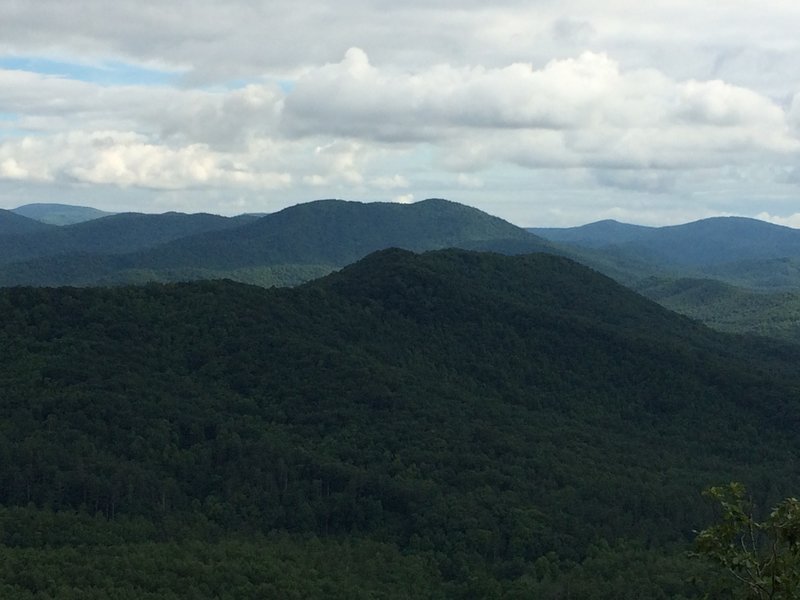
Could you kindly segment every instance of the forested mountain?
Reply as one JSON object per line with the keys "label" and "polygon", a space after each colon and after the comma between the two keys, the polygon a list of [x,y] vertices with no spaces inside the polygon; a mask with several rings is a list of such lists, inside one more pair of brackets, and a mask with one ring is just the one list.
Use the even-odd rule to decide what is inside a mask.
{"label": "forested mountain", "polygon": [[742,217],[715,217],[681,225],[653,228],[636,226],[606,221],[575,228],[559,229],[532,229],[536,234],[551,240],[597,248],[614,247],[633,256],[647,257],[657,263],[684,267],[705,267],[730,263],[790,257],[800,257],[800,230]]}
{"label": "forested mountain", "polygon": [[120,288],[0,289],[0,412],[0,545],[4,597],[198,597],[277,597],[586,598],[677,598],[697,593],[684,553],[693,533],[711,518],[698,493],[709,484],[741,479],[763,506],[796,492],[800,381],[796,369],[800,349],[727,337],[674,314],[573,261],[549,255],[509,256],[453,250],[417,254],[392,248],[372,255],[334,274],[294,289],[262,289],[224,281]]}
{"label": "forested mountain", "polygon": [[34,232],[47,231],[50,227],[32,219],[18,215],[11,211],[0,209],[0,236],[24,234]]}
{"label": "forested mountain", "polygon": [[[724,330],[773,335],[800,342],[800,334],[792,324],[796,314],[792,293],[800,290],[800,255],[773,258],[799,249],[798,231],[750,219],[718,218],[673,227],[653,228],[603,221],[576,228],[531,230],[551,239],[552,243],[481,211],[448,201],[433,199],[408,205],[327,200],[301,204],[266,216],[244,215],[231,219],[212,215],[167,213],[162,215],[122,214],[65,227],[44,226],[9,212],[0,215],[0,286],[25,285],[112,285],[225,278],[263,286],[291,286],[320,277],[379,249],[393,246],[418,251],[448,247],[495,251],[510,254],[545,251],[568,256],[658,300],[662,305]],[[709,290],[720,282],[742,289],[710,301],[707,293],[684,293],[687,280]],[[8,230],[26,234],[3,235],[3,217],[13,218],[15,225]],[[654,288],[650,283],[655,276],[659,283]]]}
{"label": "forested mountain", "polygon": [[800,289],[800,230],[776,225],[758,220],[736,217],[717,217],[680,225],[656,228],[623,224],[612,221],[603,221],[573,228],[533,228],[529,230],[560,245],[563,252],[578,260],[601,270],[628,284],[650,276],[717,279],[741,287],[764,290]]}
{"label": "forested mountain", "polygon": [[238,227],[253,220],[252,216],[231,218],[207,214],[166,213],[162,214],[123,213],[61,227],[48,226],[47,228],[20,235],[0,235],[0,265],[37,258],[77,254],[92,254],[108,256],[147,248],[179,238],[203,232]]}
{"label": "forested mountain", "polygon": [[800,231],[752,219],[733,217],[719,217],[682,225],[658,228],[629,225],[605,220],[580,227],[559,229],[535,228],[529,230],[561,245],[561,252],[608,275],[656,300],[664,306],[723,330],[774,336],[800,343],[800,329],[796,326],[800,288]]}
{"label": "forested mountain", "polygon": [[214,232],[175,242],[142,255],[137,266],[232,268],[265,264],[323,264],[343,266],[383,248],[400,247],[417,251],[457,246],[484,245],[521,241],[528,251],[550,247],[544,241],[507,222],[465,205],[438,199],[431,199],[411,204],[350,202],[338,200],[324,200],[300,204],[267,216],[233,232]]}
{"label": "forested mountain", "polygon": [[613,245],[617,245],[646,238],[655,228],[623,223],[609,219],[576,227],[558,228],[541,228],[537,227],[527,228],[528,231],[546,239],[557,242],[597,248]]}
{"label": "forested mountain", "polygon": [[735,263],[727,263],[709,267],[704,270],[708,275],[739,286],[766,291],[777,290],[793,290],[800,291],[800,256],[789,256],[782,258],[740,261]]}
{"label": "forested mountain", "polygon": [[89,207],[77,206],[53,203],[35,203],[24,205],[13,209],[14,213],[45,223],[60,226],[78,223],[112,215],[113,213],[104,211]]}
{"label": "forested mountain", "polygon": [[357,260],[374,251],[395,246],[417,251],[453,247],[520,253],[552,249],[550,244],[518,227],[473,208],[443,200],[432,199],[409,205],[393,203],[365,203],[326,200],[300,204],[261,218],[243,217],[251,220],[238,227],[222,227],[124,255],[108,250],[110,242],[103,239],[111,217],[82,224],[97,229],[93,248],[75,248],[75,253],[17,262],[0,269],[0,285],[30,284],[39,285],[85,285],[129,282],[204,279],[229,277],[250,282],[296,283],[328,272]]}
{"label": "forested mountain", "polygon": [[652,278],[638,282],[636,290],[668,308],[682,314],[688,314],[720,330],[735,332],[746,332],[800,343],[800,292],[780,292],[766,293],[730,285],[719,281],[707,279],[667,279]]}

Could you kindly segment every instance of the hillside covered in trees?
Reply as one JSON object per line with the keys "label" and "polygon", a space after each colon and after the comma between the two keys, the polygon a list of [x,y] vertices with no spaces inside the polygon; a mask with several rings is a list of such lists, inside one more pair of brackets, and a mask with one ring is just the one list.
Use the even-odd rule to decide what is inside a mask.
{"label": "hillside covered in trees", "polygon": [[517,253],[552,250],[551,244],[518,227],[473,208],[440,199],[431,199],[408,205],[323,200],[301,204],[259,218],[247,215],[231,218],[200,214],[190,215],[171,213],[159,215],[121,214],[41,232],[0,237],[0,285],[99,285],[229,278],[259,285],[292,285],[321,276],[379,250],[394,246],[417,251],[454,247]]}
{"label": "hillside covered in trees", "polygon": [[758,505],[769,506],[798,489],[799,349],[722,335],[668,311],[575,262],[549,255],[508,256],[453,250],[420,254],[392,248],[372,255],[339,272],[294,289],[263,289],[226,281],[116,288],[13,288],[0,291],[0,554],[0,595],[10,598],[192,597],[461,598],[642,598],[692,597],[702,590],[702,568],[684,555],[694,534],[712,517],[699,492],[709,485],[732,480],[745,481]]}
{"label": "hillside covered in trees", "polygon": [[528,230],[560,246],[560,252],[603,272],[672,310],[699,320],[720,330],[769,336],[800,343],[800,330],[797,325],[798,297],[800,290],[800,230],[754,219],[735,217],[716,217],[679,225],[660,227],[644,227],[607,220],[571,228],[532,228]]}
{"label": "hillside covered in trees", "polygon": [[[227,217],[205,214],[107,214],[65,205],[28,205],[12,211],[0,211],[0,286],[29,285],[116,285],[226,279],[267,287],[294,286],[325,275],[378,250],[393,247],[422,251],[451,247],[508,254],[547,252],[565,256],[596,269],[669,308],[725,331],[766,335],[793,342],[800,342],[800,330],[796,327],[797,295],[800,290],[800,236],[796,230],[752,219],[726,217],[660,228],[603,221],[575,228],[521,228],[476,209],[443,199],[430,199],[408,205],[321,200],[292,206],[272,214]],[[58,228],[27,216],[67,224]]]}

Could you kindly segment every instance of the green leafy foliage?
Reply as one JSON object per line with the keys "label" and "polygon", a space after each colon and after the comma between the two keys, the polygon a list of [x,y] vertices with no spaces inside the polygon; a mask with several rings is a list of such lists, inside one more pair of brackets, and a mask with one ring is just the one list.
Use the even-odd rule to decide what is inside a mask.
{"label": "green leafy foliage", "polygon": [[720,504],[721,514],[720,522],[700,532],[697,536],[695,545],[700,556],[706,557],[723,568],[727,577],[715,581],[714,598],[723,591],[730,593],[733,597],[757,600],[791,600],[800,597],[800,501],[791,497],[780,502],[763,521],[756,520],[753,515],[754,509],[751,501],[747,498],[745,488],[741,483],[732,483],[728,485],[709,488],[705,494]]}

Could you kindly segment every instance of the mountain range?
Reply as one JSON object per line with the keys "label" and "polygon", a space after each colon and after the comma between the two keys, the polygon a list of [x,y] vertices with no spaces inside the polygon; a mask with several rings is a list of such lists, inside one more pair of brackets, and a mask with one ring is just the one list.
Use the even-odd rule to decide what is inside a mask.
{"label": "mountain range", "polygon": [[[324,200],[297,205],[269,215],[243,215],[231,218],[213,215],[168,213],[160,215],[125,213],[101,217],[76,207],[76,213],[90,220],[59,227],[45,224],[9,211],[0,211],[0,285],[108,285],[226,278],[267,287],[295,285],[324,275],[353,262],[374,251],[393,246],[418,251],[449,247],[519,254],[542,251],[567,256],[600,271],[669,308],[725,330],[771,335],[800,342],[795,316],[800,299],[800,231],[740,217],[719,217],[676,226],[648,227],[605,221],[567,229],[537,228],[526,230],[472,208],[445,200],[433,199],[409,205]],[[47,205],[55,210],[70,212],[62,205]]]}
{"label": "mountain range", "polygon": [[21,235],[49,230],[49,226],[33,219],[19,215],[12,211],[0,209],[0,236]]}
{"label": "mountain range", "polygon": [[466,206],[443,200],[432,199],[409,205],[390,203],[362,203],[328,200],[302,204],[259,218],[252,216],[228,218],[205,215],[149,215],[121,214],[52,230],[0,237],[0,254],[5,265],[0,266],[0,285],[78,285],[135,282],[148,279],[161,281],[228,277],[258,284],[265,274],[286,273],[286,277],[302,280],[293,271],[317,276],[350,263],[376,250],[394,246],[418,251],[449,247],[455,247],[523,253],[551,249],[550,244],[498,218]]}
{"label": "mountain range", "polygon": [[699,268],[716,266],[744,261],[759,261],[789,257],[800,257],[800,230],[742,217],[715,217],[681,225],[661,227],[647,227],[625,224],[614,221],[603,221],[579,227],[562,229],[542,228],[528,228],[531,232],[550,240],[585,247],[617,251],[639,257],[654,263],[678,267]]}
{"label": "mountain range", "polygon": [[603,221],[573,228],[534,228],[528,229],[558,245],[562,251],[580,261],[604,272],[667,307],[724,330],[773,336],[799,343],[798,307],[800,303],[800,231],[757,220],[738,217],[718,217],[681,225],[655,228],[625,224],[614,221]]}
{"label": "mountain range", "polygon": [[112,215],[113,213],[96,209],[95,208],[54,203],[35,203],[21,206],[13,209],[14,213],[43,223],[61,226],[78,223]]}
{"label": "mountain range", "polygon": [[250,221],[250,217],[227,218],[215,215],[170,213],[158,214],[123,213],[91,220],[67,226],[26,229],[29,225],[28,221],[14,221],[13,227],[9,226],[5,235],[0,236],[0,264],[8,264],[45,257],[84,254],[117,255],[155,246],[176,239],[207,231],[236,227]]}
{"label": "mountain range", "polygon": [[698,500],[704,486],[734,480],[746,482],[758,506],[769,506],[798,488],[799,347],[720,334],[663,308],[604,276],[566,258],[543,253],[518,256],[450,249],[424,253],[388,248],[296,289],[266,289],[224,281],[103,288],[0,289],[0,382],[5,393],[0,408],[0,565],[0,589],[6,597],[191,597],[440,598],[688,598],[702,593],[706,566],[686,558],[694,532],[712,519],[711,507]]}

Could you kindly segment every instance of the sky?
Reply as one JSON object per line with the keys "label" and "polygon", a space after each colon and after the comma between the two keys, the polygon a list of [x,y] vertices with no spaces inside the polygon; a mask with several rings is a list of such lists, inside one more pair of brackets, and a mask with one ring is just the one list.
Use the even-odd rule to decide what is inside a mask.
{"label": "sky", "polygon": [[646,225],[676,224],[716,215],[742,215],[800,228],[800,4],[796,0],[652,1],[527,0],[463,1],[309,0],[191,0],[0,0],[0,209],[35,202],[61,202],[115,211],[244,213],[269,212],[318,198],[405,202],[441,197],[468,204],[522,226],[572,226],[608,218]]}

